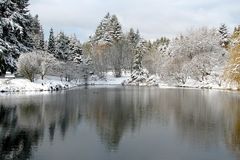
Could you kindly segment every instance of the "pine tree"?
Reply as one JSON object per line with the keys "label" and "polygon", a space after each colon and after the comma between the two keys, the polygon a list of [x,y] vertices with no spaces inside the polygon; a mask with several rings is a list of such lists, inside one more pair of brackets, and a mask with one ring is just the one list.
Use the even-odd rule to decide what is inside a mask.
{"label": "pine tree", "polygon": [[31,50],[34,46],[34,42],[32,38],[33,30],[31,26],[33,17],[32,19],[31,15],[27,12],[29,12],[27,8],[29,4],[28,5],[28,0],[3,0],[5,1],[0,1],[0,60],[1,64],[0,65],[0,69],[3,73],[7,70],[14,71],[16,70],[16,60],[22,52],[26,52]]}
{"label": "pine tree", "polygon": [[122,29],[122,28],[118,20],[116,15],[111,16],[108,12],[107,14],[100,23],[96,30],[95,34],[92,39],[93,43],[95,44],[111,46],[112,44],[121,40],[123,36]]}
{"label": "pine tree", "polygon": [[32,36],[34,41],[34,49],[40,50],[44,50],[44,36],[43,29],[38,18],[38,15],[36,15],[32,20],[32,28],[33,32]]}
{"label": "pine tree", "polygon": [[134,61],[135,51],[136,47],[140,40],[140,34],[138,30],[137,30],[136,34],[133,28],[131,28],[129,32],[128,32],[126,36],[127,46],[127,54],[125,55],[125,59],[127,60],[125,60],[128,65],[129,68],[127,68],[131,70],[131,74],[133,70],[133,65]]}
{"label": "pine tree", "polygon": [[44,32],[42,26],[40,27],[39,38],[39,43],[38,41],[39,45],[38,43],[38,49],[43,50],[45,50],[45,46],[44,37]]}
{"label": "pine tree", "polygon": [[149,77],[147,70],[143,68],[143,67],[142,63],[144,54],[146,54],[147,50],[146,45],[146,41],[140,40],[140,41],[136,47],[135,52],[133,68],[133,71],[131,75],[131,79],[129,80],[128,84],[140,84],[138,83],[146,82]]}
{"label": "pine tree", "polygon": [[48,52],[54,55],[55,55],[56,51],[55,41],[53,29],[51,27],[50,31],[48,43]]}
{"label": "pine tree", "polygon": [[133,28],[131,28],[127,36],[127,39],[130,44],[135,47],[138,43],[140,40],[140,35],[138,29],[136,33],[135,32]]}
{"label": "pine tree", "polygon": [[70,38],[69,49],[69,53],[68,60],[72,61],[76,63],[81,63],[83,62],[82,57],[82,47],[80,41],[76,38],[75,34],[74,36]]}
{"label": "pine tree", "polygon": [[93,38],[93,42],[96,43],[104,39],[105,34],[111,18],[110,13],[107,13],[106,15],[100,23],[95,32],[95,34]]}
{"label": "pine tree", "polygon": [[138,45],[136,47],[135,51],[134,62],[133,69],[136,71],[141,71],[143,67],[142,64],[143,55],[146,53],[146,42],[144,41],[140,41]]}
{"label": "pine tree", "polygon": [[55,57],[60,60],[67,61],[68,59],[69,54],[70,50],[69,45],[70,42],[68,37],[66,36],[65,35],[63,32],[60,32],[56,40],[56,50]]}
{"label": "pine tree", "polygon": [[116,15],[113,15],[111,18],[108,31],[109,31],[110,36],[114,44],[115,41],[116,42],[120,41],[123,37],[122,28],[120,24]]}
{"label": "pine tree", "polygon": [[225,48],[227,48],[230,42],[229,37],[230,39],[227,27],[225,24],[222,24],[219,29],[218,31],[219,31],[221,37],[220,41],[220,45]]}

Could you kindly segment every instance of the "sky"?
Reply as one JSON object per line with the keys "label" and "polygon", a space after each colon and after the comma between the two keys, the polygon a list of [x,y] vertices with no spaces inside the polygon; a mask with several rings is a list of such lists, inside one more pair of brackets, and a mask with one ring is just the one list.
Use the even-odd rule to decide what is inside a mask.
{"label": "sky", "polygon": [[171,38],[185,32],[186,30],[203,26],[212,27],[218,27],[220,24],[225,23],[231,32],[236,25],[240,24],[240,0],[30,0],[30,5],[29,7],[30,11],[33,15],[38,14],[41,23],[47,36],[50,28],[52,27],[56,32],[63,31],[69,35],[74,34],[82,41],[87,41],[90,35],[92,35],[102,19],[109,11],[112,14],[116,14],[122,26],[124,32],[127,32],[130,28],[139,29],[142,37],[149,40],[153,40],[165,36]]}

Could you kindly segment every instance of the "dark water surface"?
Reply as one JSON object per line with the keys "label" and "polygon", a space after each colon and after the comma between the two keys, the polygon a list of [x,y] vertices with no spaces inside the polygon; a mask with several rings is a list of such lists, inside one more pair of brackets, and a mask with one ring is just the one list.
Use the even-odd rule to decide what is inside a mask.
{"label": "dark water surface", "polygon": [[54,93],[40,93],[36,95],[16,94],[10,95],[0,94],[0,160],[10,159],[13,160],[23,160],[27,159],[40,160],[225,160],[240,159],[240,94],[236,92],[232,92],[208,90],[170,89],[126,87],[106,87],[92,87],[87,89],[83,88]]}

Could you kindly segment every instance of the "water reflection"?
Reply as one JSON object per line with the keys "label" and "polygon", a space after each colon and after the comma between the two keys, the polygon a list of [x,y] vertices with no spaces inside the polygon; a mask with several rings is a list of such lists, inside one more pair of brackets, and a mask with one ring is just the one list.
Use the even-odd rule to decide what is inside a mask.
{"label": "water reflection", "polygon": [[[161,133],[166,132],[170,134],[166,138],[171,136],[175,141],[176,144],[187,144],[194,148],[201,148],[205,150],[211,150],[211,148],[216,148],[226,151],[226,157],[230,159],[234,156],[239,158],[240,146],[240,98],[237,93],[216,91],[200,90],[167,89],[149,88],[96,88],[86,89],[78,89],[60,93],[26,96],[13,95],[0,97],[0,159],[34,159],[33,153],[43,144],[48,143],[53,145],[59,141],[68,141],[65,137],[70,136],[74,133],[79,134],[79,126],[88,126],[95,129],[90,131],[85,127],[84,128],[89,135],[93,132],[97,135],[107,151],[121,152],[121,141],[129,145],[130,142],[125,140],[131,134],[133,138],[146,132],[151,132],[148,128],[152,127],[152,132],[159,131]],[[147,137],[148,140],[162,138],[159,135],[154,137]],[[152,145],[161,146],[158,141],[154,141]],[[146,148],[146,155],[150,149]],[[235,154],[228,154],[228,151]]]}

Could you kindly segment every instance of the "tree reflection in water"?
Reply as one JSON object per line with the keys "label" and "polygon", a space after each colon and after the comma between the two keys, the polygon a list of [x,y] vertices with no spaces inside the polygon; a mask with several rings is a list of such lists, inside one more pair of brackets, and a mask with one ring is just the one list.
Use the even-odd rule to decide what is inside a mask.
{"label": "tree reflection in water", "polygon": [[37,146],[39,140],[42,136],[42,130],[38,129],[22,128],[18,126],[18,118],[19,118],[16,112],[17,111],[16,106],[12,107],[8,107],[0,106],[0,126],[1,130],[0,135],[0,158],[1,160],[8,159],[28,159],[31,155],[31,151],[33,146]]}

